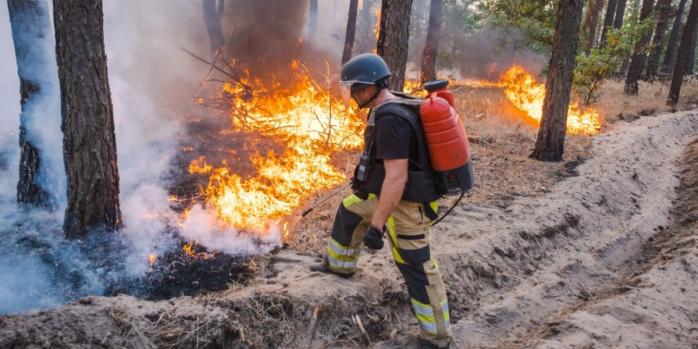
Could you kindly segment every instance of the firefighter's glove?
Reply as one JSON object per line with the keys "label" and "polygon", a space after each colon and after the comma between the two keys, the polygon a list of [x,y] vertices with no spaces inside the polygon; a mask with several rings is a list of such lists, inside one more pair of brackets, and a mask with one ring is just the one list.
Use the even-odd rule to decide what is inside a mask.
{"label": "firefighter's glove", "polygon": [[378,250],[382,249],[384,245],[383,236],[383,231],[380,230],[371,226],[365,233],[363,239],[365,245],[369,248],[374,250]]}

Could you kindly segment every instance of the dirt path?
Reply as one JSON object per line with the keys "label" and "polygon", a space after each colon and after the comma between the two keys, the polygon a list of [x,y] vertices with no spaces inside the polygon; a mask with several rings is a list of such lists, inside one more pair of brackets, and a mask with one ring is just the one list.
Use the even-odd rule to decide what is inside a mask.
{"label": "dirt path", "polygon": [[[464,205],[433,231],[434,251],[447,282],[456,348],[629,348],[688,347],[697,342],[698,304],[692,301],[698,296],[698,258],[695,251],[695,226],[678,223],[682,214],[670,209],[695,204],[695,193],[689,197],[676,195],[675,187],[690,188],[680,159],[690,159],[683,151],[698,136],[698,112],[686,112],[642,118],[631,123],[619,122],[615,129],[594,139],[591,159],[569,171],[579,173],[550,187],[543,197],[518,196],[508,208]],[[26,346],[153,347],[355,348],[359,347],[404,348],[416,329],[399,276],[386,251],[361,257],[359,272],[350,280],[308,272],[307,267],[316,258],[286,250],[269,257],[261,267],[265,272],[250,285],[232,287],[227,291],[154,303],[129,297],[88,297],[60,308],[0,318],[0,347]],[[686,221],[695,222],[695,213],[683,213]]]}

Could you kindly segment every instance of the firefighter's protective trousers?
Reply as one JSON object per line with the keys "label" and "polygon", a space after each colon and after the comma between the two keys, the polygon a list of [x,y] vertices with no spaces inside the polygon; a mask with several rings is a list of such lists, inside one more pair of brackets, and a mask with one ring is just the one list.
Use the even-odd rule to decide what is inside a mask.
{"label": "firefighter's protective trousers", "polygon": [[[389,218],[386,225],[389,244],[395,262],[405,281],[413,310],[421,329],[421,337],[439,346],[445,346],[450,340],[449,309],[445,289],[436,260],[430,256],[429,235],[431,221],[423,210],[430,209],[436,212],[438,205],[437,201],[427,205],[402,200]],[[363,242],[363,235],[370,225],[372,215],[376,208],[378,201],[377,197],[371,193],[365,201],[356,195],[347,196],[338,208],[327,249],[327,260],[331,271],[341,274],[350,274],[355,272]]]}

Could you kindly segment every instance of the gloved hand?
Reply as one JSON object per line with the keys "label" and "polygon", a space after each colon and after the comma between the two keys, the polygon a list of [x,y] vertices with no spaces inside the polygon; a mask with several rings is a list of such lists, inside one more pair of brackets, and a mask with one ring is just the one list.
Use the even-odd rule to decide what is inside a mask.
{"label": "gloved hand", "polygon": [[369,248],[374,250],[378,250],[382,249],[384,245],[383,236],[383,231],[377,229],[372,226],[370,226],[364,235],[363,240],[365,245]]}

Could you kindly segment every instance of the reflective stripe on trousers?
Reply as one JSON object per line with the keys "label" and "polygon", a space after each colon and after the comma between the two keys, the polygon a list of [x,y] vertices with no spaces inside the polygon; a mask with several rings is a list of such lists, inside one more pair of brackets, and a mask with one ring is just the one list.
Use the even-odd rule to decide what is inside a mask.
{"label": "reflective stripe on trousers", "polygon": [[[437,335],[437,319],[434,313],[434,308],[429,304],[425,304],[418,301],[411,297],[411,304],[421,328],[425,331],[433,335]],[[450,330],[450,318],[448,306],[448,301],[445,299],[440,302],[440,311],[446,331]]]}

